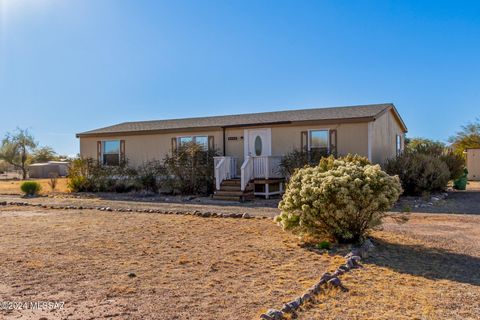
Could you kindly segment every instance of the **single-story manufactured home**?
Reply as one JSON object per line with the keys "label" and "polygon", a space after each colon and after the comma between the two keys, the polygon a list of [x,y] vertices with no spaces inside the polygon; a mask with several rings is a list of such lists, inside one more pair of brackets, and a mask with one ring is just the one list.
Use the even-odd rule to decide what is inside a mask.
{"label": "single-story manufactured home", "polygon": [[282,191],[282,177],[278,168],[282,156],[293,150],[323,150],[336,155],[356,154],[368,157],[373,163],[382,163],[389,158],[395,157],[404,148],[404,136],[408,128],[392,103],[380,104],[308,109],[180,119],[150,121],[128,122],[76,134],[80,141],[80,157],[85,158],[94,158],[106,165],[117,165],[122,161],[128,159],[128,163],[133,166],[138,166],[147,161],[163,159],[165,155],[183,144],[193,141],[203,145],[207,148],[218,150],[221,155],[215,159],[216,197],[221,198],[241,197],[249,192],[268,196]]}

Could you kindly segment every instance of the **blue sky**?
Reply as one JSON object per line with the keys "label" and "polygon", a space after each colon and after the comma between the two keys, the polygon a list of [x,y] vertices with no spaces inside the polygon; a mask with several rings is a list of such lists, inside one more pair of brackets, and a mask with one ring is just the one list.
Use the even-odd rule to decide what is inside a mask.
{"label": "blue sky", "polygon": [[78,154],[78,143],[74,133],[126,121],[202,116],[314,107],[394,102],[409,128],[409,135],[445,140],[463,124],[480,116],[480,1],[318,1],[241,0],[237,1],[37,0],[0,0],[0,136],[19,127],[30,129],[42,145],[51,145],[61,154]]}

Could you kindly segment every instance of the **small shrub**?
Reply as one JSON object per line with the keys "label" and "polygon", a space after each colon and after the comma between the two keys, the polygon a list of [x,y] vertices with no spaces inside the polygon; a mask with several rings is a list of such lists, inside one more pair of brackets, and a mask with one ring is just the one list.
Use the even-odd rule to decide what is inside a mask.
{"label": "small shrub", "polygon": [[33,196],[38,195],[38,194],[41,190],[41,186],[38,182],[32,181],[26,181],[22,183],[20,187],[21,191],[25,193],[28,196]]}
{"label": "small shrub", "polygon": [[446,188],[451,175],[447,165],[438,157],[419,153],[405,152],[393,159],[388,160],[385,166],[386,173],[399,176],[403,187],[404,193],[408,195],[417,195],[428,194],[435,191],[440,191]]}
{"label": "small shrub", "polygon": [[315,246],[319,249],[326,250],[330,250],[331,248],[331,243],[328,241],[322,241]]}
{"label": "small shrub", "polygon": [[283,212],[275,218],[286,230],[290,230],[303,236],[313,238],[318,238],[327,236],[341,242],[360,242],[369,230],[374,227],[380,225],[386,210],[390,209],[397,200],[402,191],[399,178],[390,176],[377,165],[371,165],[365,157],[351,156],[335,160],[332,156],[322,160],[317,167],[307,167],[297,170],[291,178],[278,208]]}
{"label": "small shrub", "polygon": [[164,166],[158,161],[151,161],[146,163],[145,163],[137,169],[137,173],[136,180],[138,188],[142,189],[142,190],[154,192],[158,192],[160,187],[159,182],[159,178],[166,175],[166,170]]}
{"label": "small shrub", "polygon": [[49,174],[50,178],[50,179],[48,183],[50,187],[52,192],[54,192],[56,188],[58,181],[58,174],[54,172],[53,172]]}

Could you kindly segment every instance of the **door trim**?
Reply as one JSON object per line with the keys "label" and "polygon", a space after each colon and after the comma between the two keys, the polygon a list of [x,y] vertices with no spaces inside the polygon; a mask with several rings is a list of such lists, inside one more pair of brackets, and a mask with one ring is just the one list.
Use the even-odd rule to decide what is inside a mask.
{"label": "door trim", "polygon": [[251,132],[258,131],[263,131],[266,135],[266,140],[267,140],[264,147],[268,156],[272,156],[272,143],[271,128],[258,128],[254,129],[244,129],[244,140],[243,138],[244,144],[244,158],[245,160],[248,156],[249,142],[250,144],[249,137]]}

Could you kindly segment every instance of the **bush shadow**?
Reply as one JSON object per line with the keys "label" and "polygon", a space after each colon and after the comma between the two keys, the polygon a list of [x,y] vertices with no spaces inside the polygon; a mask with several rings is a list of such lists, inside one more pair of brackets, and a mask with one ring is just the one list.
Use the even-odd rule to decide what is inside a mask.
{"label": "bush shadow", "polygon": [[383,240],[374,238],[374,243],[376,247],[366,262],[391,269],[398,272],[423,277],[434,280],[449,280],[473,285],[480,286],[480,258],[463,254],[455,253],[439,248],[430,248],[420,245],[410,245],[387,242]]}

